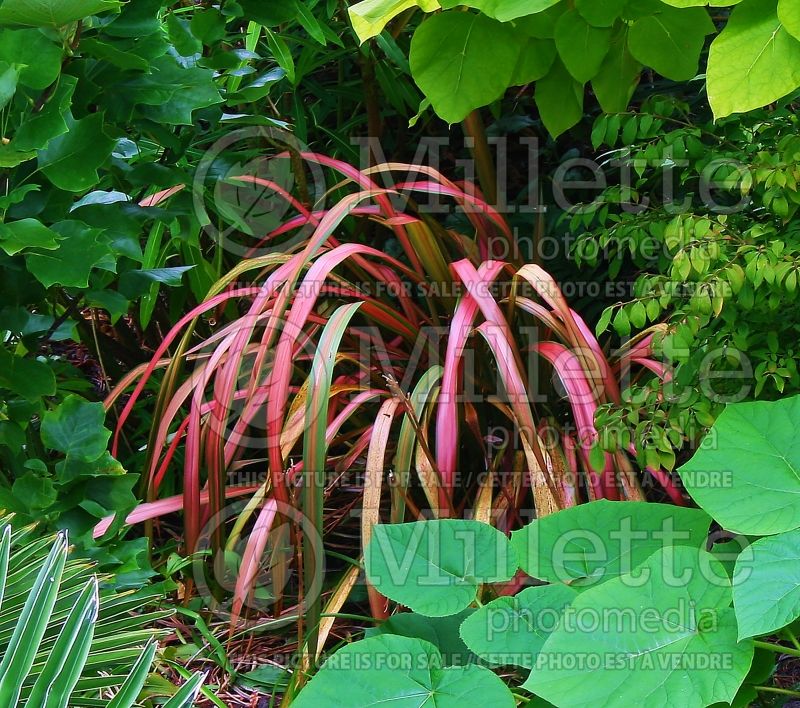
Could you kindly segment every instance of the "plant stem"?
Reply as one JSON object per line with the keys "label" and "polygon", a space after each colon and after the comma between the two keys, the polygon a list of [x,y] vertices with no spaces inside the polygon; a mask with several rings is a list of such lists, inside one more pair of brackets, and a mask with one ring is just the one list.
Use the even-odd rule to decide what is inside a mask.
{"label": "plant stem", "polygon": [[795,697],[800,697],[800,692],[790,690],[776,687],[761,686],[757,686],[754,688],[758,691],[773,693]]}
{"label": "plant stem", "polygon": [[783,631],[791,643],[800,651],[800,643],[795,635],[791,630],[791,629],[787,627]]}
{"label": "plant stem", "polygon": [[757,640],[753,642],[755,647],[760,648],[777,653],[798,657],[800,657],[800,649],[789,648],[781,645],[768,642],[758,641]]}
{"label": "plant stem", "polygon": [[495,167],[486,135],[483,121],[478,108],[469,113],[462,123],[463,129],[467,136],[472,138],[473,143],[471,151],[476,164],[476,170],[477,178],[485,199],[490,205],[495,205],[497,201],[497,180]]}

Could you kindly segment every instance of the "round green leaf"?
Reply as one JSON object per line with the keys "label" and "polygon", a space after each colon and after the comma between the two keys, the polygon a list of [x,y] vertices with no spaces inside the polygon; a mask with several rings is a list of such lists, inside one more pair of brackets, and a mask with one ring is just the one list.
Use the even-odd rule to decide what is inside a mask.
{"label": "round green leaf", "polygon": [[474,664],[462,667],[442,667],[442,658],[435,646],[423,640],[391,635],[381,635],[346,645],[327,660],[319,671],[293,702],[293,708],[319,708],[346,705],[350,708],[366,708],[391,706],[395,708],[419,708],[425,704],[439,708],[463,708],[474,703],[478,697],[482,708],[514,708],[515,702],[511,692],[500,679],[487,668]]}
{"label": "round green leaf", "polygon": [[532,522],[524,528],[512,533],[511,541],[523,570],[533,577],[550,582],[573,583],[577,581],[582,585],[599,584],[629,572],[657,550],[675,544],[700,548],[704,546],[711,520],[707,514],[700,510],[646,502],[617,502],[600,500],[561,511]]}
{"label": "round green leaf", "polygon": [[560,625],[548,638],[524,687],[558,706],[630,706],[700,708],[719,701],[732,701],[753,660],[753,642],[738,642],[736,620],[730,607],[731,591],[724,568],[707,552],[686,547],[671,547],[657,551],[633,572],[581,593],[566,612]]}
{"label": "round green leaf", "polygon": [[610,48],[611,42],[611,30],[592,26],[575,10],[570,10],[562,15],[557,22],[555,30],[555,41],[560,58],[571,75],[582,84],[588,81],[597,74]]}
{"label": "round green leaf", "polygon": [[464,621],[460,630],[461,637],[469,648],[488,663],[499,666],[510,665],[533,668],[536,657],[546,640],[557,626],[566,608],[577,596],[577,590],[560,584],[527,588],[515,596],[501,597],[480,608]]}
{"label": "round green leaf", "polygon": [[777,15],[777,0],[746,0],[733,11],[726,26],[711,45],[707,73],[707,89],[710,104],[717,118],[762,107],[788,94],[800,85],[800,42],[788,32]]}
{"label": "round green leaf", "polygon": [[452,520],[440,520],[413,523],[380,525],[375,527],[372,539],[365,552],[366,577],[381,593],[421,614],[436,617],[454,614],[468,607],[475,599],[480,584],[510,580],[517,568],[516,558],[505,535],[492,527],[476,521]]}
{"label": "round green leaf", "polygon": [[[490,103],[502,95],[511,82],[522,46],[520,36],[512,27],[482,15],[455,11],[430,16],[418,27],[412,39],[409,58],[413,78],[430,101],[437,114],[449,123],[459,122],[472,110]],[[486,70],[487,47],[491,47],[492,64],[491,71]]]}
{"label": "round green leaf", "polygon": [[748,402],[729,404],[714,424],[709,440],[679,471],[683,484],[694,500],[727,530],[742,534],[761,535],[775,534],[800,528],[800,448],[797,443],[800,438],[800,395],[773,402]]}
{"label": "round green leaf", "polygon": [[637,60],[650,67],[663,76],[678,81],[691,79],[697,74],[699,57],[704,45],[706,35],[714,32],[715,28],[706,10],[702,8],[690,8],[683,10],[666,7],[661,12],[639,19],[632,25],[629,32],[628,45],[631,53]]}
{"label": "round green leaf", "polygon": [[733,597],[740,638],[753,637],[767,634],[784,627],[800,616],[800,530],[757,540],[750,547],[751,553],[737,561],[734,577]]}

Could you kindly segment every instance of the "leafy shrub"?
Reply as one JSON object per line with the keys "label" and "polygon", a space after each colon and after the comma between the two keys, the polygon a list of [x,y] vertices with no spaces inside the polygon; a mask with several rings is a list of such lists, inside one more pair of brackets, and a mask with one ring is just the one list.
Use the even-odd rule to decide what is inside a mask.
{"label": "leafy shrub", "polygon": [[797,322],[789,314],[796,306],[800,252],[796,215],[800,197],[797,187],[797,120],[791,111],[756,112],[711,124],[686,122],[687,105],[675,100],[654,98],[637,113],[598,118],[594,132],[595,144],[608,144],[631,183],[607,187],[591,205],[582,205],[571,219],[571,228],[581,233],[574,252],[579,263],[607,267],[609,278],[632,269],[637,273],[632,299],[607,308],[598,322],[598,333],[611,326],[624,338],[652,322],[667,322],[666,336],[656,335],[654,346],[668,361],[671,382],[658,390],[649,382],[638,382],[626,392],[625,405],[602,408],[597,423],[609,433],[601,438],[607,449],[616,449],[618,431],[632,429],[640,460],[656,454],[667,467],[686,442],[694,446],[726,402],[757,398],[771,398],[800,391],[800,373],[797,368]]}

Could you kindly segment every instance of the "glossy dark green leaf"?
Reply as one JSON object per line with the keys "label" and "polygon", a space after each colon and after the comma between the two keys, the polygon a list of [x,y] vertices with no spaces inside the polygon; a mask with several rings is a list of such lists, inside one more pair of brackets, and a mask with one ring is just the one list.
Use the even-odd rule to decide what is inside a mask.
{"label": "glossy dark green leaf", "polygon": [[37,29],[3,29],[0,33],[0,60],[13,64],[20,65],[19,83],[34,89],[44,89],[56,80],[60,73],[62,57],[62,48]]}
{"label": "glossy dark green leaf", "polygon": [[31,151],[43,149],[54,138],[67,133],[69,129],[66,120],[69,116],[70,105],[77,83],[76,78],[68,75],[62,75],[52,96],[39,111],[29,115],[12,138],[11,146],[20,151]]}
{"label": "glossy dark green leaf", "polygon": [[0,387],[10,391],[31,401],[36,401],[43,396],[53,396],[56,391],[56,381],[52,368],[45,363],[31,357],[24,357],[16,355],[4,349],[0,349]]}
{"label": "glossy dark green leaf", "polygon": [[42,442],[49,448],[61,452],[69,459],[86,462],[90,462],[99,458],[105,450],[111,433],[104,426],[105,412],[101,403],[91,403],[76,395],[70,395],[58,406],[44,415],[41,427]]}
{"label": "glossy dark green leaf", "polygon": [[58,28],[86,17],[120,7],[118,0],[4,0],[0,8],[0,25],[18,25],[34,27],[51,27]]}
{"label": "glossy dark green leaf", "polygon": [[0,248],[8,254],[13,255],[27,249],[33,248],[38,249],[52,250],[58,248],[58,234],[35,219],[28,218],[0,224]]}
{"label": "glossy dark green leaf", "polygon": [[94,113],[78,121],[68,115],[66,121],[69,131],[51,140],[45,149],[39,152],[38,163],[43,172],[54,185],[63,190],[77,192],[86,190],[98,183],[97,169],[106,162],[116,142],[105,135],[103,117],[102,113]]}

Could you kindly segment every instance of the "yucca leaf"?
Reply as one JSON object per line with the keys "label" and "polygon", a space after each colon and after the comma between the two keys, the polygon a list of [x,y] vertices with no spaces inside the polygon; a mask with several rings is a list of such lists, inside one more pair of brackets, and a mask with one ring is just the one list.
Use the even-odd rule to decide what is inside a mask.
{"label": "yucca leaf", "polygon": [[67,618],[31,691],[28,701],[28,706],[43,706],[50,708],[65,706],[85,664],[94,630],[98,607],[97,581],[93,577],[84,587],[72,610]]}
{"label": "yucca leaf", "polygon": [[5,525],[2,531],[2,539],[0,539],[0,607],[1,609],[4,596],[7,576],[11,543],[11,526]]}
{"label": "yucca leaf", "polygon": [[36,581],[19,617],[17,627],[11,638],[0,666],[0,706],[16,706],[22,687],[33,663],[41,641],[45,633],[58,592],[60,582],[67,556],[67,532],[59,532],[50,552],[40,570]]}
{"label": "yucca leaf", "polygon": [[126,679],[118,691],[109,702],[107,708],[131,708],[141,691],[151,667],[158,643],[151,639],[140,654]]}
{"label": "yucca leaf", "polygon": [[194,673],[191,678],[187,680],[169,700],[164,703],[163,708],[191,708],[202,686],[204,679],[204,674],[198,673]]}

